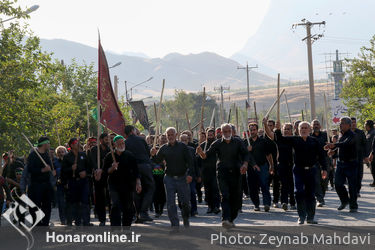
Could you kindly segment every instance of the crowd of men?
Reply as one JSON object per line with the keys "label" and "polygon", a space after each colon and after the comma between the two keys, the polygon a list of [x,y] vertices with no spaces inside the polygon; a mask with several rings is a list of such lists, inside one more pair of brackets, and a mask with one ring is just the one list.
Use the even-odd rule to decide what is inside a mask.
{"label": "crowd of men", "polygon": [[[342,204],[336,209],[343,210],[349,205],[349,212],[357,212],[358,208],[357,200],[360,195],[364,164],[370,167],[374,181],[369,185],[375,187],[374,137],[375,133],[374,122],[370,120],[365,122],[365,132],[357,128],[355,118],[341,117],[339,130],[323,131],[319,120],[314,120],[310,123],[303,121],[282,124],[278,121],[268,120],[267,116],[262,122],[263,129],[259,128],[257,123],[248,123],[248,131],[241,135],[237,133],[237,128],[231,124],[223,124],[218,128],[208,128],[200,133],[198,140],[194,140],[191,131],[178,132],[174,127],[167,128],[164,134],[158,136],[141,134],[134,126],[129,125],[125,127],[125,138],[121,135],[102,133],[99,138],[90,137],[83,146],[78,138],[71,138],[66,145],[51,149],[49,137],[41,136],[36,145],[24,159],[17,157],[13,150],[2,155],[2,174],[0,178],[0,213],[21,195],[26,194],[46,215],[38,225],[49,226],[52,206],[57,207],[61,225],[91,226],[92,209],[101,226],[105,226],[109,217],[110,225],[129,227],[134,223],[150,223],[161,216],[164,212],[165,205],[172,228],[178,230],[180,223],[177,210],[180,209],[184,227],[189,227],[189,217],[198,216],[197,204],[205,202],[207,206],[207,214],[221,215],[223,227],[228,229],[235,226],[234,222],[238,214],[242,212],[242,204],[244,197],[249,197],[253,203],[255,212],[261,211],[260,198],[261,193],[264,212],[269,212],[271,208],[297,211],[299,217],[298,224],[316,224],[315,215],[315,208],[325,206],[325,194],[330,183],[331,191],[335,189]],[[154,211],[154,218],[149,214]]]}

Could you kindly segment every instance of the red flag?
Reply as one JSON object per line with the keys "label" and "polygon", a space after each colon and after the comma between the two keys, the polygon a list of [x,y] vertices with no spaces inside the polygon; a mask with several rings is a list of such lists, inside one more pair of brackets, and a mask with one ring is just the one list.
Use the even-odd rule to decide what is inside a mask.
{"label": "red flag", "polygon": [[99,38],[98,61],[98,68],[99,66],[98,74],[98,82],[97,97],[101,107],[100,110],[100,123],[104,124],[104,126],[106,122],[107,127],[115,133],[119,134],[124,136],[125,120],[122,114],[117,102],[112,88],[109,70],[105,54],[102,47]]}

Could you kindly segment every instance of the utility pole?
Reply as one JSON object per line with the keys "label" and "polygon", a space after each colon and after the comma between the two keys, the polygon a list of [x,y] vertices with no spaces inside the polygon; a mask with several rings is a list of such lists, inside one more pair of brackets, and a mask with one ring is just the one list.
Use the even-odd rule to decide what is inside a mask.
{"label": "utility pole", "polygon": [[315,25],[326,25],[325,21],[313,23],[305,19],[301,19],[302,23],[293,24],[292,28],[296,28],[298,26],[305,26],[307,36],[301,40],[304,41],[306,40],[307,45],[308,61],[309,85],[310,87],[310,96],[311,116],[311,120],[316,119],[315,100],[314,84],[313,71],[312,50],[312,42],[316,41],[317,40],[323,36],[323,34],[319,34],[311,35],[311,27]]}
{"label": "utility pole", "polygon": [[244,69],[246,70],[247,82],[247,101],[250,105],[250,96],[249,81],[249,72],[251,69],[258,68],[258,65],[249,67],[247,62],[246,67],[239,67],[238,65],[237,69]]}
{"label": "utility pole", "polygon": [[220,113],[220,122],[222,125],[225,119],[224,114],[224,101],[223,92],[224,90],[228,90],[231,88],[229,87],[223,87],[221,84],[220,88],[214,88],[215,91],[220,91],[221,95]]}
{"label": "utility pole", "polygon": [[117,75],[114,75],[114,90],[115,94],[114,92],[115,96],[117,102],[118,100],[118,79]]}

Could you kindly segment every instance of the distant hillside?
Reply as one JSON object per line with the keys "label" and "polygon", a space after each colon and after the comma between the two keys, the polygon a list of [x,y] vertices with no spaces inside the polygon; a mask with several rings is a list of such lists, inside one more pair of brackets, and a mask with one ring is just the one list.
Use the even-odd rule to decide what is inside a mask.
{"label": "distant hillside", "polygon": [[[166,78],[166,94],[173,94],[174,89],[183,89],[189,91],[200,91],[204,85],[209,91],[220,84],[229,86],[233,89],[240,88],[246,88],[246,71],[237,69],[240,64],[234,60],[223,57],[213,53],[207,52],[196,54],[183,55],[176,53],[167,54],[164,58],[149,58],[145,55],[133,56],[116,54],[106,51],[107,61],[110,66],[118,62],[122,62],[121,66],[111,69],[111,75],[117,75],[120,81],[119,88],[119,95],[125,94],[124,80],[128,81],[128,86],[130,87],[147,79],[153,75],[153,80],[135,89],[132,93],[138,97],[156,96],[160,91],[162,79]],[[74,58],[79,62],[94,63],[95,69],[97,66],[97,48],[90,47],[79,43],[58,39],[51,40],[41,39],[41,45],[43,49],[49,52],[53,52],[53,57],[68,63]],[[255,70],[250,73],[250,81],[252,86],[257,85],[265,85],[276,82],[274,78],[261,74]],[[102,41],[102,47],[106,50],[105,41]]]}

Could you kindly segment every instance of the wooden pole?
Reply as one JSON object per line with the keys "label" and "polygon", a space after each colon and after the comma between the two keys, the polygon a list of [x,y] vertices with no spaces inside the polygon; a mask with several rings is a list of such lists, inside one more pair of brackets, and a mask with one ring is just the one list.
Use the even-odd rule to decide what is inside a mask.
{"label": "wooden pole", "polygon": [[[277,106],[277,121],[280,121],[280,97],[279,99],[278,97]],[[280,95],[280,73],[278,73],[277,86],[277,96],[279,97]]]}
{"label": "wooden pole", "polygon": [[192,131],[192,130],[190,122],[188,115],[188,114],[189,113],[185,112],[187,123],[189,131],[193,132]]}
{"label": "wooden pole", "polygon": [[49,166],[47,164],[41,156],[37,150],[32,144],[27,137],[26,137],[24,133],[21,133],[31,147],[35,152],[45,166]]}
{"label": "wooden pole", "polygon": [[[163,79],[162,88],[160,99],[158,110],[156,124],[157,129],[159,126],[160,119],[161,109],[162,105],[163,95],[165,84],[165,79]],[[156,148],[156,140],[154,140],[153,148]]]}
{"label": "wooden pole", "polygon": [[304,117],[304,113],[303,109],[301,110],[302,114],[302,121],[305,121]]}
{"label": "wooden pole", "polygon": [[204,124],[203,120],[204,116],[204,109],[206,97],[205,88],[204,86],[203,91],[202,101],[201,112],[200,127],[200,131],[204,131]]}
{"label": "wooden pole", "polygon": [[327,138],[327,142],[330,143],[330,132],[328,118],[328,111],[327,104],[326,95],[324,92],[324,118],[326,125]]}
{"label": "wooden pole", "polygon": [[289,122],[292,123],[292,118],[291,120],[290,112],[287,99],[286,93],[284,93],[284,95],[286,106],[289,119]]}
{"label": "wooden pole", "polygon": [[281,96],[285,91],[285,89],[283,89],[281,93],[277,98],[268,111],[265,116],[266,117],[268,117],[271,112],[276,104],[279,100]]}
{"label": "wooden pole", "polygon": [[55,127],[58,139],[58,141],[59,147],[61,145],[60,136],[59,137],[58,126],[56,119],[55,121]]}
{"label": "wooden pole", "polygon": [[99,139],[101,134],[100,115],[100,100],[97,100],[97,132],[97,164],[98,169],[101,169],[100,148],[100,143]]}
{"label": "wooden pole", "polygon": [[236,127],[238,131],[239,135],[240,135],[239,125],[238,114],[238,106],[237,108],[235,104],[235,119]]}
{"label": "wooden pole", "polygon": [[232,109],[231,107],[228,114],[228,118],[227,123],[230,123],[231,117],[231,113]]}
{"label": "wooden pole", "polygon": [[254,100],[254,109],[256,122],[258,125],[258,119],[256,107],[256,103]]}
{"label": "wooden pole", "polygon": [[86,101],[87,116],[87,138],[90,138],[90,126],[89,115],[89,111],[88,102]]}
{"label": "wooden pole", "polygon": [[243,114],[241,114],[241,118],[244,129],[245,135],[248,145],[249,147],[250,145],[249,137],[247,132],[248,130],[248,125],[247,127],[243,117]]}
{"label": "wooden pole", "polygon": [[[209,128],[213,127],[212,126],[215,114],[215,109],[214,107],[212,114],[210,122],[210,124]],[[204,153],[206,152],[208,140],[208,134],[206,134],[206,141],[204,149]]]}

